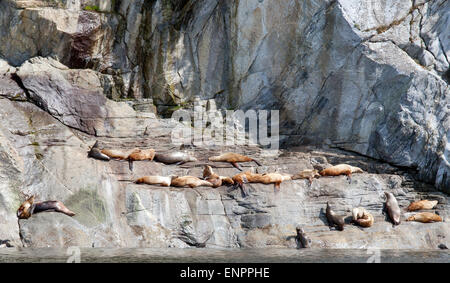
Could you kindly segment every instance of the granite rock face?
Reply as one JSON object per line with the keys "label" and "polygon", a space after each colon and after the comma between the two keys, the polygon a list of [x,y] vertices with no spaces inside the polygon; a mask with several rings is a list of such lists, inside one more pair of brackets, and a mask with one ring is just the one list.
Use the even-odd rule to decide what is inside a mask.
{"label": "granite rock face", "polygon": [[[450,31],[450,2],[443,0],[390,1],[386,0],[354,1],[228,1],[210,0],[102,1],[96,0],[28,1],[2,0],[0,4],[0,116],[3,120],[0,129],[0,241],[10,239],[14,245],[38,247],[55,246],[186,247],[204,244],[208,247],[295,247],[295,226],[301,224],[313,240],[312,247],[353,248],[368,247],[391,248],[436,248],[440,242],[449,246],[450,141],[450,90],[449,85]],[[250,196],[244,198],[238,190],[200,188],[192,189],[164,188],[132,184],[131,180],[144,175],[201,175],[201,163],[178,167],[152,162],[136,162],[134,172],[129,172],[127,162],[103,162],[87,158],[88,149],[98,138],[101,146],[123,148],[152,147],[159,151],[180,150],[170,140],[174,122],[162,118],[180,107],[190,108],[196,99],[212,101],[220,109],[280,109],[280,135],[284,150],[269,158],[262,149],[244,146],[237,148],[189,148],[204,163],[208,156],[224,150],[232,150],[258,157],[265,166],[256,169],[262,172],[277,171],[289,173],[344,162],[363,168],[367,173],[354,175],[351,184],[343,177],[317,179],[310,187],[306,180],[285,182],[278,194],[268,185],[249,185]],[[382,213],[383,191],[392,191],[404,209],[410,201],[425,197],[439,200],[437,210],[446,221],[430,224],[405,222],[393,228]],[[365,206],[375,217],[375,226],[363,230],[349,225],[342,233],[328,228],[323,212],[327,200],[339,214],[350,216],[352,206]],[[78,214],[72,218],[59,214],[43,213],[18,222],[15,212],[24,194],[36,194],[39,199],[59,199]],[[238,172],[229,165],[218,165],[220,175],[232,175]]]}

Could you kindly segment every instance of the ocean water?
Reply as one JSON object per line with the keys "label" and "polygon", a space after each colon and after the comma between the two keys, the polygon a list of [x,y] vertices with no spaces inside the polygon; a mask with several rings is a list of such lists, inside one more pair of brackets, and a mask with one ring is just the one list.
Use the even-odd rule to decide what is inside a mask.
{"label": "ocean water", "polygon": [[73,261],[90,263],[119,262],[131,263],[138,262],[169,263],[274,263],[284,262],[289,263],[309,263],[313,262],[324,263],[364,263],[368,262],[397,263],[403,262],[410,263],[420,262],[435,263],[450,263],[450,250],[393,250],[339,249],[275,249],[271,248],[261,249],[220,249],[198,248],[181,249],[171,248],[164,249],[142,248],[72,248],[67,249],[51,248],[0,248],[0,262],[64,262]]}

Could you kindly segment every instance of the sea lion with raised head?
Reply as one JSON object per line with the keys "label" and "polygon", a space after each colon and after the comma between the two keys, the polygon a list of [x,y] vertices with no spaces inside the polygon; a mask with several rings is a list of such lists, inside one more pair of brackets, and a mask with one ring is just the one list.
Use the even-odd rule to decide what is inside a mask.
{"label": "sea lion with raised head", "polygon": [[146,161],[144,160],[152,161],[154,158],[155,154],[155,150],[153,149],[137,149],[130,153],[127,158],[129,163],[129,168],[132,172],[133,170],[133,161]]}
{"label": "sea lion with raised head", "polygon": [[399,225],[401,221],[401,211],[397,201],[393,194],[389,192],[385,192],[386,200],[386,209],[390,218],[392,221],[394,225]]}
{"label": "sea lion with raised head", "polygon": [[365,209],[361,207],[356,207],[358,208],[353,208],[352,211],[352,221],[356,222],[356,220],[363,217],[363,216],[366,211]]}
{"label": "sea lion with raised head", "polygon": [[438,222],[442,222],[442,218],[438,215],[434,213],[428,212],[420,212],[422,213],[418,213],[407,218],[407,221],[413,221],[425,223]]}
{"label": "sea lion with raised head", "polygon": [[306,169],[292,176],[292,180],[301,179],[308,179],[310,186],[312,183],[314,178],[318,178],[321,176],[318,171],[319,170],[313,169]]}
{"label": "sea lion with raised head", "polygon": [[318,173],[322,176],[333,176],[346,175],[350,182],[351,182],[351,174],[354,173],[362,173],[364,172],[361,168],[353,166],[346,164],[339,164],[326,168]]}
{"label": "sea lion with raised head", "polygon": [[296,239],[301,245],[301,248],[310,248],[311,246],[311,239],[307,236],[302,227],[298,226],[297,225],[296,230],[297,234]]}
{"label": "sea lion with raised head", "polygon": [[188,186],[191,188],[193,188],[201,186],[211,187],[214,185],[209,182],[205,180],[202,180],[196,177],[192,176],[183,176],[179,177],[177,176],[173,176],[171,180],[171,186],[176,187],[183,187]]}
{"label": "sea lion with raised head", "polygon": [[222,162],[227,162],[231,163],[234,167],[241,171],[242,171],[242,168],[236,163],[241,162],[255,162],[258,166],[262,166],[258,161],[250,157],[235,153],[229,152],[222,154],[218,156],[213,156],[208,158],[209,161]]}
{"label": "sea lion with raised head", "polygon": [[214,188],[220,187],[222,184],[229,185],[233,185],[234,181],[230,177],[220,176],[214,172],[213,171],[211,166],[207,165],[204,166],[203,174],[203,178],[207,181],[211,183],[212,183]]}
{"label": "sea lion with raised head", "polygon": [[165,164],[174,164],[179,165],[183,164],[187,162],[193,162],[197,161],[197,159],[187,153],[183,152],[170,152],[166,153],[156,153],[154,157],[154,160]]}
{"label": "sea lion with raised head", "polygon": [[336,215],[336,214],[331,208],[329,204],[329,202],[327,202],[326,212],[326,216],[329,226],[332,227],[336,226],[337,230],[341,231],[345,230],[344,229],[345,222],[344,217]]}
{"label": "sea lion with raised head", "polygon": [[436,200],[432,201],[428,200],[419,200],[421,201],[416,201],[411,203],[408,207],[407,210],[410,211],[415,211],[424,209],[427,210],[433,209],[437,204],[439,202]]}
{"label": "sea lion with raised head", "polygon": [[94,158],[99,160],[108,161],[110,160],[110,157],[100,152],[102,151],[98,148],[98,141],[96,141],[94,145],[92,147],[88,153],[88,157]]}
{"label": "sea lion with raised head", "polygon": [[57,212],[65,214],[72,217],[76,214],[69,210],[62,202],[58,201],[51,201],[35,202],[35,196],[32,196],[23,202],[17,211],[17,217],[20,219],[27,219],[31,217],[31,215],[42,212]]}
{"label": "sea lion with raised head", "polygon": [[145,176],[140,178],[139,178],[134,182],[137,184],[141,184],[158,185],[165,186],[167,187],[171,185],[171,177],[159,176]]}

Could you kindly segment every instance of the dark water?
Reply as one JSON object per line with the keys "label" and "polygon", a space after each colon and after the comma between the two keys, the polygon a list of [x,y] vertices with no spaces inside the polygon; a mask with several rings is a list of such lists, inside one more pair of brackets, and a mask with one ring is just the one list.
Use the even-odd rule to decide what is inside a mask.
{"label": "dark water", "polygon": [[[300,250],[294,249],[224,249],[174,249],[128,248],[80,248],[79,253],[80,262],[171,262],[187,262],[191,263],[200,262],[239,263],[250,263],[305,262],[334,263],[339,262],[350,263],[374,261],[384,263],[411,262],[450,263],[450,250],[376,250],[354,249],[304,249]],[[0,253],[0,262],[66,262],[72,255],[72,259],[77,259],[78,250],[72,250],[48,248],[33,249],[29,248],[1,248]]]}

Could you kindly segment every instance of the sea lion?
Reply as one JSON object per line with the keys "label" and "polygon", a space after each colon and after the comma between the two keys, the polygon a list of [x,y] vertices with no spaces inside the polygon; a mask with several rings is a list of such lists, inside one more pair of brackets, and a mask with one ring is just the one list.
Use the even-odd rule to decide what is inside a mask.
{"label": "sea lion", "polygon": [[156,153],[154,157],[154,160],[165,164],[172,164],[176,163],[176,165],[180,165],[187,162],[194,162],[198,160],[194,157],[186,153],[182,152],[169,152],[167,153]]}
{"label": "sea lion", "polygon": [[202,186],[212,187],[214,185],[209,182],[205,180],[202,180],[196,177],[192,176],[181,176],[183,177],[174,176],[171,180],[171,186],[178,187],[183,187],[188,186],[191,188]]}
{"label": "sea lion", "polygon": [[342,231],[344,230],[345,220],[344,222],[344,217],[336,215],[337,214],[333,211],[331,209],[329,202],[327,202],[326,213],[327,220],[330,227],[332,227],[337,226],[337,230]]}
{"label": "sea lion", "polygon": [[253,183],[274,184],[275,191],[279,191],[281,182],[287,180],[291,180],[292,177],[288,174],[278,173],[265,173],[263,174],[253,173],[249,171],[245,171],[236,175],[232,177],[233,181],[240,186],[243,191],[243,184],[248,183]]}
{"label": "sea lion", "polygon": [[130,153],[127,158],[129,163],[129,168],[132,172],[133,170],[133,161],[142,161],[147,160],[152,161],[154,158],[155,154],[155,150],[153,149],[137,149]]}
{"label": "sea lion", "polygon": [[401,212],[397,201],[393,194],[389,192],[385,192],[386,200],[386,207],[388,214],[394,225],[399,225],[401,221],[400,219],[401,215]]}
{"label": "sea lion", "polygon": [[311,244],[311,240],[306,234],[303,229],[299,226],[296,227],[297,235],[296,240],[300,243],[302,248],[310,248]]}
{"label": "sea lion", "polygon": [[140,149],[136,148],[135,149],[123,151],[124,150],[110,149],[104,149],[100,150],[101,152],[101,153],[106,155],[112,159],[123,160],[127,160],[129,155],[132,153],[140,151],[138,150]]}
{"label": "sea lion", "polygon": [[364,214],[366,211],[365,209],[361,207],[356,207],[358,208],[353,208],[352,211],[352,221],[357,221],[357,219],[362,218]]}
{"label": "sea lion", "polygon": [[10,240],[8,239],[6,240],[0,240],[0,248],[5,248],[14,247],[10,242]]}
{"label": "sea lion", "polygon": [[220,176],[218,174],[214,173],[211,167],[212,166],[206,165],[204,167],[203,174],[203,178],[207,181],[213,184],[214,189],[215,188],[219,187],[223,184],[229,185],[233,185],[235,183],[234,182],[230,177]]}
{"label": "sea lion", "polygon": [[253,173],[249,171],[245,171],[238,174],[237,174],[231,178],[234,182],[233,190],[234,189],[238,186],[240,188],[243,196],[247,196],[248,194],[244,186],[245,183],[258,183],[261,179],[262,175],[257,173]]}
{"label": "sea lion", "polygon": [[288,180],[292,180],[292,176],[288,174],[280,173],[265,173],[260,177],[260,181],[258,182],[265,184],[269,184],[274,183],[274,187],[276,192],[278,192],[280,190],[280,186],[281,182]]}
{"label": "sea lion", "polygon": [[94,145],[92,147],[88,153],[88,157],[89,157],[101,160],[108,161],[110,160],[110,157],[102,153],[98,147],[98,141],[96,141]]}
{"label": "sea lion", "polygon": [[213,156],[208,158],[209,161],[222,162],[227,162],[231,163],[234,167],[241,171],[242,171],[242,168],[236,163],[241,162],[255,162],[258,166],[262,166],[258,161],[250,157],[242,155],[236,153],[228,152],[229,153],[224,153],[218,156]]}
{"label": "sea lion", "polygon": [[425,209],[427,210],[432,209],[437,205],[438,201],[436,200],[432,201],[428,200],[422,200],[414,202],[413,202],[408,206],[407,210],[409,211],[413,211]]}
{"label": "sea lion", "polygon": [[262,174],[254,173],[253,173],[250,171],[246,171],[235,175],[232,178],[233,181],[238,184],[251,183],[257,183],[261,180]]}
{"label": "sea lion", "polygon": [[448,248],[444,243],[443,245],[442,243],[438,245],[438,248],[443,249],[448,249]]}
{"label": "sea lion", "polygon": [[407,221],[415,221],[425,223],[438,222],[442,222],[442,218],[438,215],[434,213],[428,212],[420,212],[422,213],[418,213],[407,218]]}
{"label": "sea lion", "polygon": [[292,180],[301,179],[308,179],[310,186],[312,183],[314,178],[317,178],[321,176],[316,169],[306,169],[292,176]]}
{"label": "sea lion", "polygon": [[58,201],[48,201],[38,202],[34,203],[35,197],[36,196],[32,196],[23,202],[17,211],[17,217],[20,219],[28,219],[31,215],[42,212],[59,212],[65,214],[69,216],[73,216],[76,214],[69,210],[62,202]]}
{"label": "sea lion", "polygon": [[333,176],[346,175],[350,182],[351,182],[351,174],[354,173],[362,173],[364,172],[361,168],[345,164],[337,164],[339,165],[332,166],[322,170],[318,173],[322,176]]}
{"label": "sea lion", "polygon": [[158,185],[165,186],[167,187],[171,185],[171,177],[157,176],[145,176],[140,178],[139,178],[134,182],[137,184],[141,184]]}
{"label": "sea lion", "polygon": [[352,221],[356,223],[360,226],[365,227],[370,227],[372,226],[374,222],[374,218],[373,215],[368,212],[368,211],[361,207],[356,207],[358,208],[353,208],[352,213]]}

